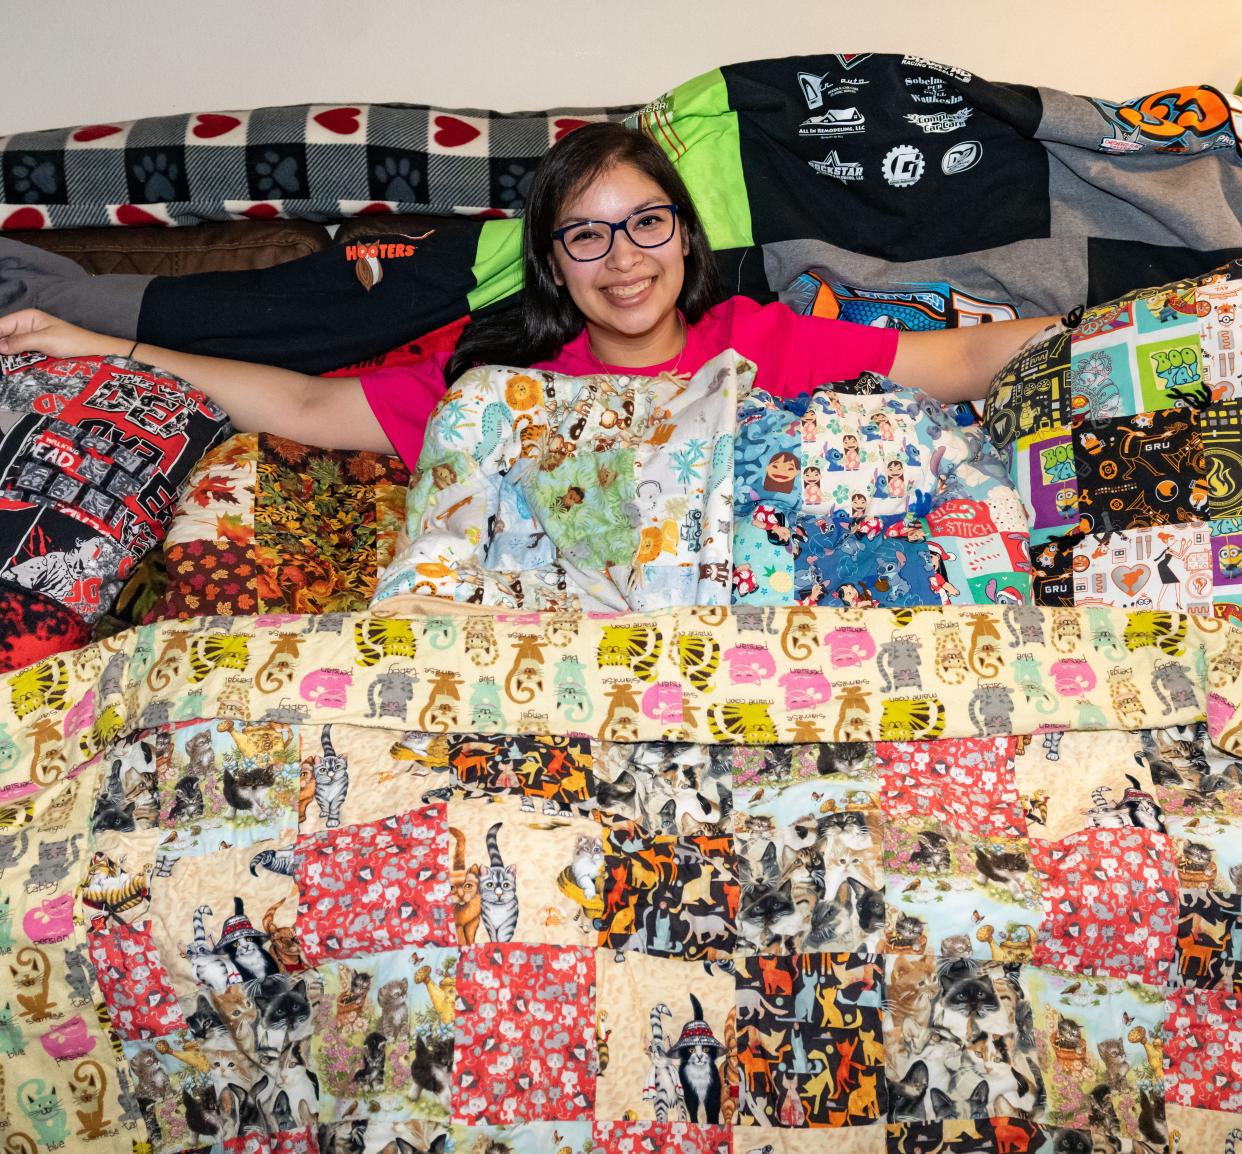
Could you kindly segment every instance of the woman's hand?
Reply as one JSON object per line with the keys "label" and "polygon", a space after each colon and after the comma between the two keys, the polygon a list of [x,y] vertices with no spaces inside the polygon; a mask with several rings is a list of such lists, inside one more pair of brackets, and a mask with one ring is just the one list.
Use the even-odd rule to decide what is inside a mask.
{"label": "woman's hand", "polygon": [[224,409],[237,431],[264,431],[323,448],[394,453],[394,448],[367,401],[358,378],[317,378],[271,366],[190,354],[95,333],[35,309],[25,309],[0,317],[0,356],[34,351],[54,357],[111,355],[134,356],[188,382]]}
{"label": "woman's hand", "polygon": [[131,342],[97,333],[71,324],[37,309],[24,309],[0,317],[0,354],[7,355],[29,352],[36,352],[57,358],[100,355],[122,355],[129,350]]}

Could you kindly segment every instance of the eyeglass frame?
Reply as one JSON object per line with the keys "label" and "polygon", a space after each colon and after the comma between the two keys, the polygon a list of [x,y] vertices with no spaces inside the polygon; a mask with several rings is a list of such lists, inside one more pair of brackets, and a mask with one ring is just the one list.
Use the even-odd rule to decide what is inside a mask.
{"label": "eyeglass frame", "polygon": [[[578,263],[590,263],[604,258],[611,252],[617,231],[623,231],[632,244],[641,249],[648,250],[658,248],[670,242],[676,234],[679,208],[675,203],[645,205],[626,216],[623,220],[616,222],[589,219],[576,221],[551,232],[552,239],[559,240],[567,256]],[[673,214],[673,227],[668,238],[656,244],[646,245],[641,243],[629,232],[628,223],[637,216],[658,209],[669,209]],[[565,238],[565,233],[589,224],[607,227],[611,230],[607,247],[598,257],[577,257],[571,252]]]}

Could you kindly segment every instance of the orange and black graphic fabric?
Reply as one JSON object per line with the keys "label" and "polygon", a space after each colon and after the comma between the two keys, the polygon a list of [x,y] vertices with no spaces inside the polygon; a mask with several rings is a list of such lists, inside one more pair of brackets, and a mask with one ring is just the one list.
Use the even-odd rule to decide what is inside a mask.
{"label": "orange and black graphic fabric", "polygon": [[1071,427],[1079,484],[1079,510],[1093,528],[1102,532],[1199,520],[1192,503],[1191,478],[1203,475],[1202,446],[1196,410],[1173,408],[1107,420],[1079,420]]}
{"label": "orange and black graphic fabric", "polygon": [[732,835],[683,837],[645,834],[635,823],[615,822],[604,839],[604,909],[601,921],[600,945],[619,950],[635,949],[645,953],[694,960],[733,954],[737,941],[737,916],[740,897]]}
{"label": "orange and black graphic fabric", "polygon": [[448,760],[453,788],[458,795],[514,794],[556,812],[594,808],[594,787],[590,742],[581,738],[514,735],[451,735],[448,739]]}
{"label": "orange and black graphic fabric", "polygon": [[865,1124],[888,1115],[887,1083],[884,1070],[883,1015],[884,988],[882,962],[873,954],[758,955],[737,961],[738,1060],[743,1072],[742,1121],[762,1126],[803,1127]]}

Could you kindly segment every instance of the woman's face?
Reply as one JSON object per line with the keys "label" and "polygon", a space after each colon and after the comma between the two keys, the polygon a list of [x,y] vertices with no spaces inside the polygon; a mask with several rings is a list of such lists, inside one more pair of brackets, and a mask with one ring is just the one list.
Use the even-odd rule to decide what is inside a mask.
{"label": "woman's face", "polygon": [[[559,241],[553,241],[553,274],[558,284],[564,284],[574,304],[583,315],[594,354],[606,363],[636,367],[660,363],[677,355],[683,343],[675,306],[684,282],[684,258],[689,248],[678,220],[672,239],[662,247],[645,249],[634,245],[624,231],[616,232],[609,254],[593,262],[577,262],[570,258]],[[642,206],[670,203],[670,198],[653,179],[630,165],[618,164],[602,172],[593,182],[563,206],[554,224],[555,229],[580,220],[620,221]]]}

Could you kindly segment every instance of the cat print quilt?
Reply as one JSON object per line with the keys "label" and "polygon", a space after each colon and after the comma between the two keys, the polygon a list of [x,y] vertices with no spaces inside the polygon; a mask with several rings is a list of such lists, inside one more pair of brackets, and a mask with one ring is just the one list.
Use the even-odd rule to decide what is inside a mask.
{"label": "cat print quilt", "polygon": [[447,605],[440,615],[213,618],[148,626],[5,676],[0,684],[0,1140],[4,1153],[181,1154],[185,1151],[486,1154],[760,1154],[1225,1150],[1242,1129],[1242,997],[1242,630],[1232,621],[1160,612],[1008,606],[855,610],[704,607],[649,615],[500,614]]}

